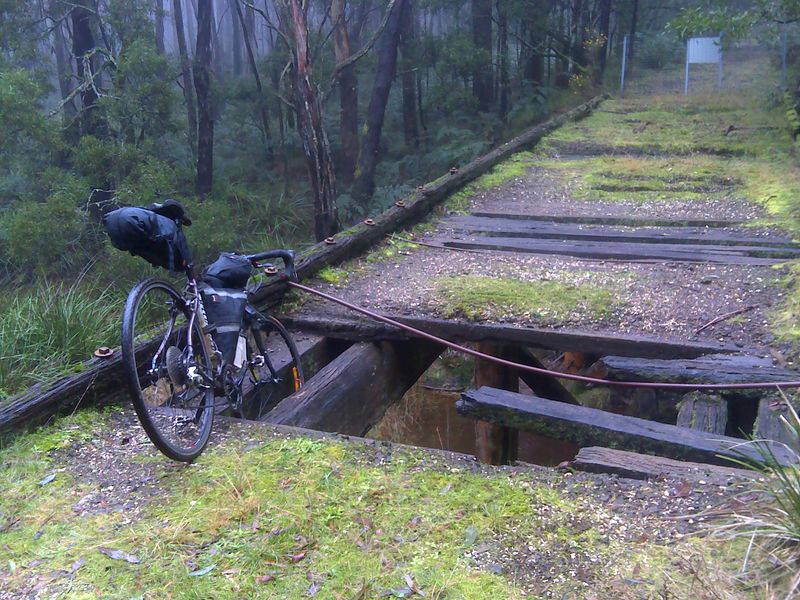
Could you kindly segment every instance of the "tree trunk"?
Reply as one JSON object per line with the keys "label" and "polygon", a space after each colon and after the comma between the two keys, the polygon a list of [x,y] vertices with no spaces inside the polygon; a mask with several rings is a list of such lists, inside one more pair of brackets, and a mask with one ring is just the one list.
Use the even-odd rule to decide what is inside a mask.
{"label": "tree trunk", "polygon": [[634,56],[634,52],[635,38],[637,30],[637,23],[639,0],[633,0],[633,9],[630,28],[628,46],[628,60],[633,62]]}
{"label": "tree trunk", "polygon": [[249,65],[255,81],[258,97],[259,112],[262,124],[262,135],[267,157],[271,160],[273,156],[273,150],[271,134],[269,122],[269,114],[264,93],[261,79],[258,69],[251,41],[253,36],[247,27],[247,23],[240,4],[238,0],[232,0],[242,29],[245,47]]}
{"label": "tree trunk", "polygon": [[501,0],[497,0],[498,28],[498,56],[499,70],[498,96],[499,100],[498,109],[498,115],[505,124],[509,109],[509,89],[510,85],[509,78],[508,35],[508,18],[505,3]]}
{"label": "tree trunk", "polygon": [[155,35],[156,46],[159,53],[163,55],[165,52],[165,32],[164,21],[163,0],[155,0],[154,5]]}
{"label": "tree trunk", "polygon": [[[356,163],[358,156],[358,91],[355,64],[350,64],[339,72],[340,122],[341,152],[339,162],[341,178],[345,186],[350,186],[353,182]],[[334,27],[334,47],[336,62],[341,63],[350,57],[351,53],[349,34],[345,17],[345,0],[333,0],[331,6],[331,17]]]}
{"label": "tree trunk", "polygon": [[366,120],[365,130],[358,162],[354,187],[354,196],[364,204],[374,193],[374,175],[378,159],[379,147],[386,106],[396,68],[401,16],[407,0],[396,0],[378,43],[377,56],[378,61],[375,80]]}
{"label": "tree trunk", "polygon": [[196,186],[197,194],[207,194],[212,190],[213,173],[214,120],[210,92],[211,76],[212,0],[198,0],[197,39],[193,75],[198,107],[198,152]]}
{"label": "tree trunk", "polygon": [[[56,61],[57,73],[59,84],[59,90],[63,103],[63,123],[67,132],[74,131],[75,121],[77,113],[74,99],[66,100],[72,92],[72,80],[74,76],[72,67],[70,54],[66,39],[62,28],[63,24],[59,22],[54,22],[53,27],[53,45]],[[56,2],[51,0],[51,8]],[[51,9],[51,15],[56,13]]]}
{"label": "tree trunk", "polygon": [[601,42],[598,47],[597,66],[594,71],[594,83],[601,86],[606,65],[607,53],[610,25],[611,0],[600,0],[599,33],[601,37]]}
{"label": "tree trunk", "polygon": [[415,9],[413,0],[407,0],[406,5],[401,17],[400,48],[402,55],[401,69],[402,77],[402,107],[405,143],[408,147],[419,148],[419,131],[417,113],[417,84],[415,52]]}
{"label": "tree trunk", "polygon": [[285,15],[281,20],[285,35],[291,40],[293,101],[297,122],[297,128],[303,143],[303,150],[307,165],[315,209],[315,236],[318,242],[335,234],[339,228],[338,216],[335,202],[336,198],[336,182],[329,144],[315,87],[312,82],[312,67],[308,44],[308,33],[305,15],[299,0],[281,0]]}
{"label": "tree trunk", "polygon": [[81,135],[103,135],[103,125],[97,104],[98,96],[95,85],[96,67],[97,62],[92,55],[96,45],[91,25],[92,12],[88,6],[89,0],[75,0],[71,10],[73,53],[77,62],[77,77],[82,87],[81,96],[81,111],[79,121],[79,127]]}
{"label": "tree trunk", "polygon": [[188,132],[188,139],[193,157],[197,155],[197,111],[192,84],[192,76],[190,59],[188,54],[187,43],[185,34],[182,5],[182,0],[173,0],[173,11],[175,22],[176,35],[182,74],[183,92],[187,108]]}
{"label": "tree trunk", "polygon": [[238,16],[238,20],[233,14],[231,15],[232,29],[232,59],[234,76],[239,77],[242,73],[242,61],[243,31],[245,27],[244,17],[242,11],[239,0],[230,0],[232,7],[232,12],[235,11]]}
{"label": "tree trunk", "polygon": [[492,0],[472,0],[472,36],[477,58],[472,78],[472,86],[473,94],[477,100],[479,111],[490,111],[493,100],[492,53]]}

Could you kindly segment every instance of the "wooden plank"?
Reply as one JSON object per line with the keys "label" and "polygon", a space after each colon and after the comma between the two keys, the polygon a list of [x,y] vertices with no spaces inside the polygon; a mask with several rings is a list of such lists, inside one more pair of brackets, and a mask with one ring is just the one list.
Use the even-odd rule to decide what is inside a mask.
{"label": "wooden plank", "polygon": [[[490,341],[504,343],[513,343],[539,348],[563,351],[586,349],[598,354],[655,358],[691,358],[714,353],[738,353],[744,351],[734,345],[714,342],[690,342],[604,332],[585,331],[566,329],[553,329],[533,328],[510,324],[490,324],[445,320],[429,317],[413,317],[398,315],[386,315],[400,322],[446,339],[458,342]],[[365,317],[350,316],[343,313],[305,314],[282,315],[282,320],[293,328],[316,333],[323,336],[355,341],[370,341],[390,339],[411,339],[411,335],[396,328]]]}
{"label": "wooden plank", "polygon": [[764,394],[759,400],[755,425],[753,435],[755,439],[768,439],[795,447],[797,442],[792,436],[784,420],[791,422],[792,418],[785,398],[776,392]]}
{"label": "wooden plank", "polygon": [[732,233],[727,229],[700,227],[630,227],[580,223],[562,223],[534,220],[505,219],[457,215],[441,220],[439,226],[456,231],[467,232],[493,237],[575,240],[613,242],[634,242],[639,243],[692,245],[753,246],[766,249],[775,248],[800,249],[800,245],[793,243],[790,237],[779,235],[771,235],[767,237],[754,231],[738,230]]}
{"label": "wooden plank", "polygon": [[[476,421],[474,425],[475,429],[475,456],[481,463],[494,465],[509,464],[517,460],[518,444],[518,431],[513,429],[485,421]],[[477,387],[488,386],[515,392],[519,391],[519,379],[516,371],[487,360],[475,359],[474,381]],[[476,349],[481,352],[513,361],[517,359],[517,353],[513,348],[486,342],[477,344]]]}
{"label": "wooden plank", "polygon": [[687,462],[602,447],[586,447],[580,449],[574,460],[569,463],[569,468],[576,470],[594,473],[612,474],[631,479],[672,479],[706,485],[729,485],[736,482],[751,480],[757,475],[752,471],[735,468],[692,462]]}
{"label": "wooden plank", "polygon": [[591,367],[591,371],[599,377],[619,381],[648,381],[682,383],[745,383],[795,380],[799,378],[798,373],[775,365],[770,358],[741,353],[729,353],[727,354],[713,354],[685,360],[665,360],[626,356],[605,356]]}
{"label": "wooden plank", "polygon": [[348,349],[326,366],[299,391],[283,400],[262,419],[267,422],[345,434],[362,436],[380,420],[389,406],[401,398],[440,354],[443,348],[425,341],[405,342],[358,343]]}
{"label": "wooden plank", "polygon": [[787,259],[800,255],[800,250],[756,247],[752,246],[734,246],[675,244],[651,244],[618,242],[613,244],[592,241],[558,240],[554,241],[482,236],[470,236],[463,239],[452,239],[440,241],[445,247],[473,250],[485,250],[531,254],[563,255],[581,258],[626,260],[656,259],[665,261],[684,262],[707,262],[721,264],[735,264],[759,266],[769,266],[783,262]]}
{"label": "wooden plank", "polygon": [[[483,174],[513,154],[526,149],[568,121],[584,118],[607,96],[601,95],[526,131],[515,138],[461,168],[430,183],[405,199],[403,207],[393,206],[374,218],[374,226],[360,224],[336,235],[334,244],[318,243],[300,255],[297,262],[298,277],[302,279],[311,276],[326,266],[339,263],[362,252],[394,230],[411,225],[425,218],[434,207],[467,183]],[[27,422],[35,412],[38,419],[46,419],[60,409],[72,406],[78,401],[93,402],[107,394],[117,391],[123,383],[121,362],[118,356],[104,362],[92,360],[81,363],[81,374],[35,386],[7,400],[0,408],[0,432]],[[262,307],[277,304],[285,293],[286,283],[277,279],[262,286],[251,295],[251,302]]]}
{"label": "wooden plank", "polygon": [[[731,466],[730,459],[759,458],[758,454],[752,445],[743,444],[741,439],[722,436],[607,412],[484,387],[476,391],[464,392],[456,406],[460,414],[528,431],[556,439],[570,441],[585,447],[597,445],[684,460]],[[796,459],[784,446],[766,442],[781,462],[788,463]]]}
{"label": "wooden plank", "polygon": [[728,401],[719,394],[710,394],[699,392],[691,392],[683,397],[680,402],[676,425],[680,427],[695,429],[701,431],[723,435],[726,433],[728,421]]}
{"label": "wooden plank", "polygon": [[667,219],[656,219],[586,215],[554,215],[519,213],[512,213],[481,211],[475,211],[471,216],[492,219],[510,219],[528,221],[544,221],[556,223],[566,223],[612,225],[635,227],[680,227],[678,226],[709,228],[728,228],[742,226],[742,221],[722,220],[690,219],[673,220]]}

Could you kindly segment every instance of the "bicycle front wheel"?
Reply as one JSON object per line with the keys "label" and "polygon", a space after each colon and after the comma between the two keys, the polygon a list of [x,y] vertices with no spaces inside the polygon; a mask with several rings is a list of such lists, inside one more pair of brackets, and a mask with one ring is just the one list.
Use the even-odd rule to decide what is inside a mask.
{"label": "bicycle front wheel", "polygon": [[282,399],[299,390],[304,382],[304,375],[300,356],[296,344],[287,330],[275,317],[267,316],[248,307],[247,356],[248,379],[243,387],[244,397],[240,411],[240,416],[250,419],[258,419],[271,409]]}
{"label": "bicycle front wheel", "polygon": [[[202,334],[198,321],[194,319],[191,334],[189,330],[191,311],[182,297],[172,285],[159,279],[147,279],[137,284],[128,296],[123,317],[122,338],[123,362],[134,407],[145,432],[158,449],[173,460],[191,462],[202,452],[210,436],[214,413],[213,369],[201,338]],[[191,352],[188,342],[191,335]]]}

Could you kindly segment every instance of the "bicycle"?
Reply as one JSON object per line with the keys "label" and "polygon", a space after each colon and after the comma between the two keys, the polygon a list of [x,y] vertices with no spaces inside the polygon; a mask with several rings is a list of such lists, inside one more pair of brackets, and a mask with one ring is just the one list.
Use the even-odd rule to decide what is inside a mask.
{"label": "bicycle", "polygon": [[[160,451],[173,460],[191,462],[202,453],[210,437],[215,414],[229,410],[235,416],[257,418],[278,400],[300,389],[304,380],[300,358],[296,345],[285,327],[273,316],[264,314],[251,305],[244,290],[213,288],[197,280],[190,259],[183,267],[188,281],[182,292],[163,279],[152,277],[138,282],[130,291],[124,308],[122,328],[122,360],[129,389],[137,416],[149,438]],[[246,298],[240,324],[220,326],[209,322],[206,304],[215,297],[238,295]],[[284,264],[283,278],[296,279],[293,250],[271,250],[255,254],[235,256],[247,260],[253,268],[274,267],[263,262],[280,257]],[[226,357],[216,343],[221,335],[234,333],[236,337],[235,355]]]}

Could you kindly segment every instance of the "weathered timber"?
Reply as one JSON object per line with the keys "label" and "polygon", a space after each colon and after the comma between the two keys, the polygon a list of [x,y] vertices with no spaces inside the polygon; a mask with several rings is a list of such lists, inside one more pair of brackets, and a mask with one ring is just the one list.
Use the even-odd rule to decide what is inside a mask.
{"label": "weathered timber", "polygon": [[[0,406],[0,432],[9,431],[17,427],[40,423],[58,413],[71,410],[80,405],[96,404],[100,402],[125,401],[129,400],[129,393],[122,363],[121,351],[117,348],[113,356],[106,359],[93,359],[83,363],[83,370],[77,374],[61,378],[53,382],[38,384],[22,393],[7,399]],[[322,339],[314,336],[306,336],[297,343],[302,359],[310,351],[314,351]],[[136,353],[153,352],[156,348],[156,342],[149,342],[141,347]],[[313,362],[308,364],[313,371]]]}
{"label": "weathered timber", "polygon": [[673,479],[706,485],[728,485],[736,482],[750,480],[754,477],[754,471],[701,463],[689,462],[601,447],[585,447],[580,449],[574,460],[569,463],[569,467],[576,470],[594,473],[612,474],[631,479],[653,479],[660,478]]}
{"label": "weathered timber", "polygon": [[283,400],[262,419],[266,422],[359,436],[363,435],[378,422],[390,405],[401,398],[440,354],[443,348],[428,342],[409,342],[356,343],[326,366],[299,391]]}
{"label": "weathered timber", "polygon": [[[474,160],[454,173],[446,175],[428,184],[405,200],[403,207],[393,206],[374,218],[374,226],[360,224],[336,235],[334,244],[318,243],[298,257],[297,270],[299,279],[310,277],[326,266],[336,264],[359,254],[394,230],[411,225],[425,218],[434,207],[460,188],[515,153],[528,148],[568,121],[580,119],[588,115],[606,96],[597,96],[591,100],[544,123],[534,127],[485,155]],[[118,355],[104,362],[89,361],[82,364],[80,374],[35,386],[4,402],[0,410],[0,431],[25,423],[30,419],[46,419],[60,409],[68,407],[78,399],[92,401],[120,388],[122,380],[121,364]],[[285,282],[276,280],[263,286],[251,295],[251,302],[261,306],[276,304],[282,297],[286,288]]]}
{"label": "weathered timber", "polygon": [[676,426],[684,427],[706,432],[724,435],[726,431],[728,419],[728,401],[719,394],[710,394],[699,392],[692,392],[685,395],[680,402]]}
{"label": "weathered timber", "polygon": [[669,243],[655,244],[619,242],[609,243],[575,240],[540,240],[520,238],[481,236],[468,236],[463,239],[447,239],[440,241],[445,247],[472,250],[487,250],[528,254],[562,255],[580,258],[626,260],[654,259],[673,262],[707,262],[711,263],[762,266],[770,266],[800,255],[800,250],[789,248],[773,248],[754,246],[734,246],[678,244]]}
{"label": "weathered timber", "polygon": [[[543,329],[504,324],[488,324],[421,317],[387,315],[399,322],[452,341],[461,342],[491,341],[500,343],[517,344],[546,349],[559,350],[591,349],[594,353],[603,354],[665,359],[692,358],[713,353],[736,353],[742,350],[733,345],[711,342],[693,342],[659,339],[640,336],[561,329]],[[311,332],[330,337],[354,341],[372,341],[390,339],[409,339],[413,336],[395,327],[363,317],[340,314],[298,314],[282,316],[281,320],[292,328]]]}
{"label": "weathered timber", "polygon": [[[403,207],[393,206],[373,218],[374,225],[359,224],[336,235],[334,244],[318,243],[300,256],[296,264],[299,279],[310,277],[326,266],[337,264],[356,256],[392,232],[416,223],[425,218],[434,207],[464,185],[488,171],[494,166],[508,157],[533,145],[543,137],[567,122],[585,117],[605,98],[599,96],[577,107],[527,131],[483,156],[476,159],[454,172],[427,184],[405,199]],[[253,295],[254,302],[262,304],[274,303],[284,292],[285,284],[277,281],[264,286]]]}
{"label": "weathered timber", "polygon": [[615,356],[605,356],[591,367],[591,371],[599,377],[619,381],[649,381],[679,383],[747,383],[795,380],[799,378],[797,372],[773,365],[772,359],[749,354],[728,353],[724,354],[710,354],[687,360],[666,360],[643,357]]}
{"label": "weathered timber", "polygon": [[[518,431],[504,426],[485,421],[476,421],[474,425],[475,429],[475,451],[476,457],[481,463],[497,465],[509,464],[517,459],[518,447]],[[496,363],[482,359],[475,359],[474,381],[477,387],[487,386],[515,392],[519,392],[519,378],[516,370],[501,366]],[[481,352],[513,361],[518,360],[518,353],[514,348],[486,342],[476,344],[476,349]]]}
{"label": "weathered timber", "polygon": [[680,220],[636,218],[628,217],[613,217],[586,215],[553,215],[518,213],[502,213],[482,211],[475,211],[471,216],[492,219],[506,219],[528,221],[542,221],[554,223],[569,223],[624,226],[633,227],[683,227],[718,228],[731,228],[741,226],[741,221],[693,219]]}
{"label": "weathered timber", "polygon": [[[577,405],[579,403],[568,389],[563,386],[559,380],[553,377],[545,375],[539,375],[532,373],[521,371],[519,373],[520,379],[538,396],[548,399]],[[545,368],[545,366],[535,355],[529,348],[522,348],[517,355],[517,359],[523,364],[539,368]]]}
{"label": "weathered timber", "polygon": [[739,229],[732,232],[728,229],[691,226],[633,227],[629,226],[579,223],[560,223],[552,221],[480,217],[456,215],[446,218],[439,223],[442,227],[456,231],[474,233],[492,237],[525,238],[663,244],[692,245],[751,246],[765,249],[774,248],[785,248],[797,251],[800,245],[796,244],[787,236],[774,234],[766,236],[757,232]]}
{"label": "weathered timber", "polygon": [[[257,419],[273,408],[282,400],[294,392],[294,378],[290,370],[293,360],[288,350],[278,334],[272,334],[265,341],[268,357],[280,380],[278,384],[268,384],[254,389],[250,376],[246,378],[243,387],[244,400],[243,405],[243,416],[249,419]],[[308,382],[318,371],[341,354],[349,345],[316,336],[292,334],[297,347],[304,376]]]}
{"label": "weathered timber", "polygon": [[[683,460],[731,466],[731,459],[755,459],[760,456],[752,445],[743,444],[741,439],[727,437],[602,411],[485,387],[475,391],[464,392],[457,404],[459,414],[528,431],[556,439],[570,441],[583,446],[599,445]],[[765,442],[783,464],[790,463],[796,459],[781,445]]]}
{"label": "weathered timber", "polygon": [[795,448],[798,442],[792,438],[785,419],[791,423],[791,417],[786,398],[775,392],[765,394],[759,401],[757,416],[753,433],[754,439],[766,439],[790,445]]}

